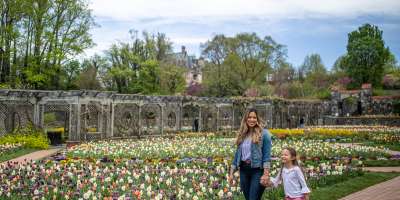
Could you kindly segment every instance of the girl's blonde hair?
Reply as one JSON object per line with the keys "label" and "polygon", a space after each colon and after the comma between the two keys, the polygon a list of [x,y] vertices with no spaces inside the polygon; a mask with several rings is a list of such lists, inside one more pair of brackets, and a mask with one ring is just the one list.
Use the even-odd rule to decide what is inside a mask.
{"label": "girl's blonde hair", "polygon": [[[252,108],[250,109],[249,109],[243,117],[241,121],[241,123],[236,139],[236,145],[238,145],[239,146],[248,135],[251,134],[252,140],[253,143],[257,144],[261,141],[262,135],[262,131],[264,126],[262,121],[259,116],[256,109]],[[249,132],[249,128],[247,125],[247,120],[249,116],[250,112],[251,113],[253,112],[255,113],[257,118],[257,122],[254,128],[254,132],[252,133]]]}

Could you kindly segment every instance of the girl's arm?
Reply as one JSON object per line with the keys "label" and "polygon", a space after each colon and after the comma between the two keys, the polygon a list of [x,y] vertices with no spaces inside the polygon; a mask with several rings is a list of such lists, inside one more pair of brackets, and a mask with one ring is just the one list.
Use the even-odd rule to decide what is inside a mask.
{"label": "girl's arm", "polygon": [[279,186],[280,183],[281,185],[281,180],[282,180],[280,176],[280,172],[274,179],[274,177],[270,177],[270,181],[272,185],[271,186],[275,187],[275,188]]}
{"label": "girl's arm", "polygon": [[302,192],[305,196],[306,198],[306,193],[308,197],[308,193],[310,193],[311,192],[309,188],[308,188],[303,174],[300,168],[298,167],[296,167],[295,171],[297,175],[299,182],[301,186],[301,194]]}

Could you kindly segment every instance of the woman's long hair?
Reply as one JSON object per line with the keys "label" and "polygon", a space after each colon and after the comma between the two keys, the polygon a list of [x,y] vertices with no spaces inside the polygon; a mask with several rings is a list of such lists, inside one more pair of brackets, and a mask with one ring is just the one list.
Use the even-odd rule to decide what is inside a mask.
{"label": "woman's long hair", "polygon": [[[243,117],[241,121],[240,129],[239,130],[236,139],[236,145],[240,146],[239,145],[243,142],[243,140],[251,134],[252,140],[253,143],[257,144],[261,141],[262,131],[264,126],[262,121],[259,116],[256,109],[252,108],[250,109],[249,109]],[[249,131],[249,127],[247,125],[247,120],[251,112],[253,112],[255,113],[257,118],[257,122],[254,128],[254,132],[250,133]]]}

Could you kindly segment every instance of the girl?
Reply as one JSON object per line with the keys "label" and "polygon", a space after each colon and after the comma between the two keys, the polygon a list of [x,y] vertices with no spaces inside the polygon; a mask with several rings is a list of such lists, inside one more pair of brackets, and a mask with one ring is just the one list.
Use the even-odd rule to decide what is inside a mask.
{"label": "girl", "polygon": [[263,193],[266,185],[268,184],[270,179],[269,174],[271,151],[272,144],[270,135],[267,129],[263,129],[263,126],[255,109],[249,109],[247,113],[243,117],[240,129],[236,139],[236,152],[233,161],[228,179],[229,183],[233,183],[233,174],[238,168],[240,172],[240,186],[246,200],[257,200],[261,199]]}
{"label": "girl", "polygon": [[271,182],[275,188],[276,187],[283,182],[283,184],[285,195],[285,200],[308,200],[309,198],[310,189],[307,187],[304,176],[296,158],[296,152],[294,148],[287,147],[282,150],[281,159],[282,163],[282,167],[279,174],[275,178],[271,178]]}

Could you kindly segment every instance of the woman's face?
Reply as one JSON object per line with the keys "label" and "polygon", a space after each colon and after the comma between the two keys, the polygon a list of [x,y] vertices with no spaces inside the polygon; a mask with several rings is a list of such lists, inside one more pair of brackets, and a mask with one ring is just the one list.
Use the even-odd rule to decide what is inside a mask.
{"label": "woman's face", "polygon": [[250,128],[252,128],[256,126],[257,122],[257,116],[255,112],[250,112],[247,118],[247,126]]}

